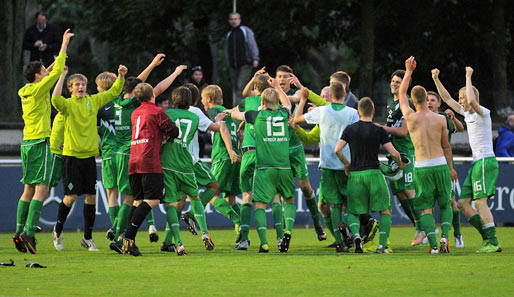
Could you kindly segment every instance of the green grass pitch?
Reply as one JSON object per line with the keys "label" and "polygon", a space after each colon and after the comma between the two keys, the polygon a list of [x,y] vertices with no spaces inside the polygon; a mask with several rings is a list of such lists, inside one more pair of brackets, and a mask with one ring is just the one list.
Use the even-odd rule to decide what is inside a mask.
{"label": "green grass pitch", "polygon": [[[465,245],[464,249],[453,248],[453,237],[451,242],[451,253],[447,255],[429,255],[427,246],[409,247],[415,229],[393,226],[390,239],[394,254],[387,255],[343,253],[337,255],[334,249],[321,248],[331,241],[318,242],[313,229],[298,228],[294,230],[290,251],[286,254],[280,254],[274,243],[274,230],[268,229],[268,238],[272,249],[269,254],[258,254],[258,236],[253,228],[250,233],[251,245],[248,251],[236,251],[232,249],[235,238],[234,230],[212,230],[211,235],[216,245],[214,251],[205,251],[200,236],[193,236],[184,230],[181,234],[189,256],[179,257],[174,253],[163,253],[159,251],[160,243],[150,244],[146,230],[138,233],[137,243],[143,256],[118,255],[110,251],[103,232],[95,232],[93,237],[100,251],[96,253],[89,252],[80,246],[81,233],[65,231],[64,236],[65,251],[54,251],[50,233],[38,233],[38,255],[18,253],[11,242],[11,233],[0,234],[0,262],[7,262],[11,258],[15,261],[16,267],[0,267],[0,296],[222,296],[230,295],[247,296],[293,296],[304,295],[327,296],[331,295],[374,296],[514,296],[514,228],[497,228],[503,252],[494,254],[474,254],[481,242],[478,233],[470,227],[462,228]],[[25,268],[27,262],[36,262],[49,267],[45,269]],[[162,230],[158,233],[163,238],[164,234]]]}

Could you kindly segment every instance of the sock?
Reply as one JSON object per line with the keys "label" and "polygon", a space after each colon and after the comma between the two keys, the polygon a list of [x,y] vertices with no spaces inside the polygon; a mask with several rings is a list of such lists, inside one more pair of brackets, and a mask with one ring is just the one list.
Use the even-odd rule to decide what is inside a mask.
{"label": "sock", "polygon": [[228,202],[222,198],[217,198],[214,202],[214,207],[215,209],[226,217],[230,219],[234,224],[239,225],[240,223],[240,218],[239,213],[236,213],[232,207],[229,202]]}
{"label": "sock", "polygon": [[357,234],[360,238],[360,225],[359,216],[355,214],[351,213],[348,214],[348,219],[350,231],[351,231],[354,238],[357,237]]}
{"label": "sock", "polygon": [[167,222],[166,224],[165,233],[164,243],[170,245],[173,243],[173,237],[170,226]]}
{"label": "sock", "polygon": [[179,220],[177,216],[177,210],[175,206],[171,205],[170,205],[166,207],[166,219],[173,237],[175,238],[177,244],[182,243],[182,241],[180,235],[179,224]]}
{"label": "sock", "polygon": [[264,209],[256,209],[254,213],[254,218],[258,234],[261,244],[262,245],[267,244],[266,231],[267,221],[265,211]]}
{"label": "sock", "polygon": [[308,208],[310,212],[315,228],[321,228],[320,217],[320,215],[316,201],[316,197],[313,190],[308,196],[304,195],[305,200]]}
{"label": "sock", "polygon": [[283,220],[283,214],[282,205],[279,203],[272,203],[271,207],[272,211],[273,221],[274,219],[275,228],[277,236],[277,238],[282,238],[284,233]]}
{"label": "sock", "polygon": [[460,210],[455,210],[457,211],[453,211],[452,223],[454,230],[454,237],[457,237],[463,235],[461,234],[460,225]]}
{"label": "sock", "polygon": [[152,211],[151,211],[147,214],[146,218],[145,218],[148,225],[148,226],[153,225],[155,225],[154,215],[153,212],[153,208]]}
{"label": "sock", "polygon": [[295,202],[287,202],[289,203],[285,203],[284,207],[285,227],[286,233],[292,234],[292,232],[296,216],[296,207],[294,203]]}
{"label": "sock", "polygon": [[[347,213],[342,213],[342,222],[345,226],[349,226],[348,215]],[[336,228],[338,228],[338,226],[333,227]]]}
{"label": "sock", "polygon": [[84,204],[83,212],[84,220],[84,238],[87,240],[92,239],[92,232],[94,225],[96,213],[96,205],[94,204]]}
{"label": "sock", "polygon": [[[115,218],[113,223],[111,229],[115,231],[114,232],[116,231],[118,223],[118,216],[117,214],[116,218]],[[118,212],[119,214],[119,211]]]}
{"label": "sock", "polygon": [[16,233],[20,233],[23,232],[27,218],[30,203],[22,200],[19,200],[17,210],[17,215],[16,224],[17,222],[16,229]]}
{"label": "sock", "polygon": [[214,196],[215,194],[214,190],[207,188],[199,197],[201,202],[204,208],[207,205]]}
{"label": "sock", "polygon": [[436,247],[437,247],[436,237],[435,232],[435,223],[434,219],[433,214],[428,213],[421,216],[421,225],[423,230],[427,236],[431,248]]}
{"label": "sock", "polygon": [[27,215],[26,225],[27,235],[34,237],[35,235],[35,231],[38,225],[40,216],[41,215],[41,211],[43,207],[43,202],[35,199],[32,199],[32,200],[29,205],[28,216]]}
{"label": "sock", "polygon": [[487,240],[488,239],[483,227],[484,225],[479,215],[480,214],[474,214],[469,220],[470,224],[471,224],[478,230],[481,235],[483,240]]}
{"label": "sock", "polygon": [[496,231],[495,227],[494,222],[490,222],[492,223],[484,224],[484,232],[486,235],[488,240],[491,245],[498,246],[499,243],[496,235]]}
{"label": "sock", "polygon": [[453,214],[452,213],[451,204],[448,203],[448,204],[442,207],[440,205],[440,213],[439,213],[441,228],[441,236],[447,238],[449,238],[449,234],[451,227]]}
{"label": "sock", "polygon": [[405,213],[414,225],[416,224],[415,220],[412,213],[411,202],[410,204],[409,199],[403,200],[398,199]]}
{"label": "sock", "polygon": [[138,207],[132,206],[130,208],[127,216],[128,222],[129,224],[132,221],[133,213],[134,215],[135,209]]}
{"label": "sock", "polygon": [[335,238],[334,230],[333,230],[331,218],[330,216],[326,217],[323,217],[323,219],[327,228],[332,236]]}
{"label": "sock", "polygon": [[365,235],[365,229],[372,217],[370,217],[372,216],[368,213],[364,214],[360,214],[359,216],[360,228],[360,234]]}
{"label": "sock", "polygon": [[243,241],[248,240],[249,230],[251,222],[251,218],[252,206],[250,203],[243,203],[241,209],[240,216],[241,236],[242,236],[241,240]]}
{"label": "sock", "polygon": [[195,218],[199,226],[202,233],[208,233],[208,232],[205,215],[204,212],[204,208],[200,199],[192,199],[191,202],[192,208],[194,215]]}
{"label": "sock", "polygon": [[123,203],[120,208],[117,218],[118,222],[115,231],[115,240],[118,240],[119,235],[125,232],[127,228],[129,220],[128,217],[130,212],[132,211],[133,207],[124,203]]}
{"label": "sock", "polygon": [[55,232],[58,234],[62,233],[63,229],[63,226],[67,218],[70,211],[71,211],[71,207],[66,206],[63,201],[59,205],[57,222],[56,223],[55,228]]}
{"label": "sock", "polygon": [[414,220],[414,225],[415,223],[416,230],[420,231],[422,230],[420,222],[421,210],[414,207],[414,198],[411,198],[407,199],[410,205],[410,207],[412,211],[412,216]]}
{"label": "sock", "polygon": [[239,215],[240,215],[241,209],[239,204],[238,203],[234,203],[236,204],[232,205],[232,207],[235,213]]}
{"label": "sock", "polygon": [[143,201],[134,211],[133,214],[132,219],[125,233],[125,236],[130,239],[135,240],[135,238],[137,234],[138,229],[144,220],[146,216],[152,209],[150,205]]}
{"label": "sock", "polygon": [[392,224],[392,220],[391,215],[387,214],[381,214],[380,216],[379,229],[379,244],[383,246],[383,247],[387,247],[388,245],[387,243],[391,228]]}
{"label": "sock", "polygon": [[109,207],[109,215],[112,226],[113,225],[115,224],[115,220],[118,214],[120,207],[121,206],[112,206],[114,207]]}
{"label": "sock", "polygon": [[341,207],[339,206],[334,206],[332,209],[331,216],[331,220],[333,231],[334,236],[337,244],[342,244],[342,235],[338,228],[341,222]]}

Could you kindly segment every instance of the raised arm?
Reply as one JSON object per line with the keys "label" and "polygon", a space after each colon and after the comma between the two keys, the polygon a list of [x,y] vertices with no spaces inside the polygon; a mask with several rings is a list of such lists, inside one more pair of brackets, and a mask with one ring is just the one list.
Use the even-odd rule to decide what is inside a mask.
{"label": "raised arm", "polygon": [[473,73],[473,69],[468,66],[465,68],[466,72],[466,88],[465,86],[466,92],[466,99],[468,104],[472,107],[475,112],[481,116],[483,116],[483,111],[478,102],[474,92],[473,89],[471,78]]}
{"label": "raised arm", "polygon": [[65,66],[63,71],[56,84],[54,88],[52,96],[58,97],[56,96],[61,96],[62,92],[63,85],[65,80],[65,78],[68,72],[68,68],[69,67]]}
{"label": "raised arm", "polygon": [[443,150],[446,161],[450,169],[451,177],[453,181],[457,180],[457,174],[453,167],[452,152],[451,147],[448,141],[448,132],[446,124],[446,120],[444,120],[441,126],[441,146]]}
{"label": "raised arm", "polygon": [[436,68],[431,71],[433,80],[436,86],[438,92],[444,102],[457,113],[461,114],[461,106],[457,101],[453,99],[449,93],[443,85],[439,78],[440,71]]}
{"label": "raised arm", "polygon": [[400,108],[405,118],[415,112],[410,106],[408,101],[407,94],[408,87],[410,83],[411,77],[413,72],[416,67],[416,62],[415,58],[411,56],[405,62],[406,71],[401,83],[399,89],[398,93],[399,97]]}
{"label": "raised arm", "polygon": [[139,74],[137,78],[141,79],[144,83],[146,81],[150,73],[158,66],[163,62],[165,58],[165,54],[161,53],[157,54],[149,65]]}
{"label": "raised arm", "polygon": [[175,68],[175,69],[173,73],[171,74],[165,79],[158,83],[156,87],[154,89],[154,96],[156,97],[163,93],[174,81],[187,67],[186,65],[180,65]]}
{"label": "raised arm", "polygon": [[309,90],[308,100],[314,104],[318,106],[323,106],[328,105],[331,103],[327,101],[326,101],[320,96]]}
{"label": "raised arm", "polygon": [[243,97],[248,97],[255,96],[256,94],[253,89],[254,85],[254,81],[259,75],[264,74],[266,73],[265,68],[266,67],[262,67],[261,69],[256,72],[252,78],[246,85],[242,92]]}
{"label": "raised arm", "polygon": [[295,124],[304,123],[306,122],[305,117],[303,114],[303,112],[306,102],[308,98],[309,90],[306,88],[302,88],[300,92],[300,100],[299,104],[296,109],[293,123]]}
{"label": "raised arm", "polygon": [[278,92],[279,96],[280,102],[283,108],[285,108],[289,110],[291,110],[291,103],[288,97],[284,92],[280,86],[279,81],[270,77],[268,80],[269,84]]}
{"label": "raised arm", "polygon": [[91,96],[92,101],[94,101],[98,109],[109,102],[120,94],[122,91],[125,79],[125,75],[127,74],[128,70],[124,65],[119,65],[118,76],[116,80],[109,90],[96,94]]}

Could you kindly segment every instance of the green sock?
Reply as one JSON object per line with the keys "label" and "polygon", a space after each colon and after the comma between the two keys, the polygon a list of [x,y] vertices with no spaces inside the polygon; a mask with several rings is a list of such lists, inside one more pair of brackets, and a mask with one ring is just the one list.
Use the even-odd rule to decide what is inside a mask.
{"label": "green sock", "polygon": [[416,223],[412,213],[412,209],[410,201],[409,200],[411,199],[402,200],[398,199],[405,213],[414,225],[416,225]]}
{"label": "green sock", "polygon": [[249,230],[251,222],[251,218],[252,206],[250,203],[243,203],[242,205],[240,214],[241,214],[240,218],[241,234],[241,240],[243,241],[248,240]]}
{"label": "green sock", "polygon": [[440,206],[440,210],[439,215],[440,219],[441,231],[441,236],[447,238],[449,238],[449,233],[451,228],[452,220],[452,215],[453,217],[452,211],[451,204],[449,203],[443,207]]}
{"label": "green sock", "polygon": [[480,214],[474,214],[469,220],[470,224],[471,224],[478,230],[481,235],[483,240],[487,240],[487,236],[485,232],[483,227],[484,225],[479,215]]}
{"label": "green sock", "polygon": [[114,225],[115,220],[118,214],[120,207],[121,206],[112,206],[114,207],[109,207],[109,214],[110,220],[112,225]]}
{"label": "green sock", "polygon": [[222,198],[217,198],[214,202],[214,208],[223,215],[232,221],[236,225],[240,224],[240,218],[239,213],[236,213],[232,207],[229,202],[228,202]]}
{"label": "green sock", "polygon": [[285,227],[286,233],[292,234],[293,227],[295,222],[296,214],[296,207],[294,203],[295,202],[287,202],[289,203],[285,203],[284,207]]}
{"label": "green sock", "polygon": [[430,244],[430,247],[437,247],[437,244],[435,232],[435,223],[434,219],[433,214],[427,213],[421,216],[421,225],[426,234]]}
{"label": "green sock", "polygon": [[165,243],[169,245],[171,245],[173,242],[173,237],[169,223],[166,223],[165,235],[164,242]]}
{"label": "green sock", "polygon": [[327,228],[334,238],[335,238],[335,236],[334,231],[332,226],[331,217],[329,216],[327,217],[323,217],[323,219]]}
{"label": "green sock", "polygon": [[38,225],[41,212],[43,206],[43,202],[35,199],[32,199],[29,206],[28,217],[27,215],[26,225],[27,235],[34,237],[35,235],[35,231]]}
{"label": "green sock", "polygon": [[262,245],[267,244],[266,231],[267,222],[265,210],[260,208],[255,210],[254,214],[254,218],[258,234],[261,244]]}
{"label": "green sock", "polygon": [[410,207],[412,211],[412,216],[414,220],[414,225],[415,223],[416,230],[420,231],[422,230],[420,222],[421,210],[414,207],[414,198],[411,198],[407,199],[410,205]]}
{"label": "green sock", "polygon": [[283,220],[283,214],[282,205],[279,203],[272,203],[271,207],[272,211],[273,221],[274,219],[275,228],[277,236],[277,238],[282,238],[284,233]]}
{"label": "green sock", "polygon": [[341,207],[339,206],[334,206],[332,209],[331,216],[331,220],[333,231],[334,236],[337,244],[342,244],[342,237],[341,233],[338,228],[341,222]]}
{"label": "green sock", "polygon": [[211,188],[206,188],[203,193],[199,195],[200,201],[201,201],[204,208],[210,201],[214,196],[215,194],[214,190],[210,189]]}
{"label": "green sock", "polygon": [[146,221],[149,226],[151,225],[155,225],[155,223],[153,209],[147,214],[147,215],[145,219],[146,219]]}
{"label": "green sock", "polygon": [[132,207],[133,206],[128,205],[124,203],[121,206],[118,213],[118,223],[116,227],[115,234],[115,240],[118,240],[119,235],[123,233],[127,229],[128,221],[128,215]]}
{"label": "green sock", "polygon": [[177,210],[175,206],[174,205],[170,205],[166,207],[166,216],[167,224],[169,225],[172,235],[175,239],[177,244],[182,243],[182,241],[180,235],[179,224],[179,220],[177,216]]}
{"label": "green sock", "polygon": [[463,235],[461,234],[460,225],[460,210],[455,210],[457,211],[453,211],[452,226],[453,224],[454,232],[454,237],[457,237]]}
{"label": "green sock", "polygon": [[16,233],[20,233],[23,232],[27,218],[30,203],[22,200],[19,200],[17,210],[17,217],[16,224],[17,222],[16,229]]}
{"label": "green sock", "polygon": [[316,201],[316,197],[313,190],[308,196],[304,195],[305,200],[308,208],[310,212],[315,228],[321,228],[320,217],[320,215]]}
{"label": "green sock", "polygon": [[208,233],[208,232],[205,215],[204,212],[204,208],[200,199],[192,199],[191,202],[192,208],[194,215],[195,218],[199,226],[202,233]]}
{"label": "green sock", "polygon": [[496,229],[493,221],[492,223],[486,224],[484,224],[484,232],[486,235],[488,240],[491,245],[498,246],[499,243],[496,234]]}
{"label": "green sock", "polygon": [[[115,218],[113,223],[111,229],[115,231],[117,229],[118,221],[118,216],[117,214],[116,218]],[[119,214],[119,211],[118,212]]]}
{"label": "green sock", "polygon": [[388,245],[387,243],[391,228],[392,224],[392,220],[391,215],[387,214],[381,214],[380,216],[379,229],[379,244],[383,246],[383,247],[387,247]]}
{"label": "green sock", "polygon": [[[342,213],[342,222],[345,226],[349,226],[348,215],[347,213]],[[339,226],[334,226],[335,229],[336,227],[337,231]]]}
{"label": "green sock", "polygon": [[236,214],[240,215],[241,209],[239,204],[238,203],[234,203],[236,204],[232,205],[232,207],[235,213],[238,213]]}
{"label": "green sock", "polygon": [[355,214],[351,213],[349,213],[348,216],[349,228],[353,235],[353,237],[356,237],[358,234],[360,237],[360,223],[359,216]]}

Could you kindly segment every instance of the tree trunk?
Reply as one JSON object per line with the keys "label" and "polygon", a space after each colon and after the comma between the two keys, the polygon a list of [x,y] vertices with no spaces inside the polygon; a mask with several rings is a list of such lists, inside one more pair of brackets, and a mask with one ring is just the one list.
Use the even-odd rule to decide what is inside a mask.
{"label": "tree trunk", "polygon": [[362,49],[360,67],[359,71],[360,97],[371,96],[373,95],[373,68],[374,58],[375,20],[375,13],[374,0],[364,0],[362,3],[361,15],[362,17],[361,22],[362,22],[360,35],[361,43],[361,51]]}
{"label": "tree trunk", "polygon": [[10,0],[0,2],[0,35],[4,39],[0,44],[0,89],[3,95],[3,101],[0,105],[0,117],[5,118],[17,118],[20,114],[20,101],[17,94],[18,86],[18,78],[21,71],[20,63],[21,61],[22,47],[25,25],[25,13],[26,1]]}
{"label": "tree trunk", "polygon": [[491,104],[496,112],[501,114],[502,109],[509,106],[508,102],[507,81],[506,32],[505,16],[504,12],[505,6],[505,0],[494,0],[493,5],[493,13],[491,19],[492,20],[491,27],[491,37],[492,43],[490,46],[490,50],[492,66],[493,84],[493,104]]}

